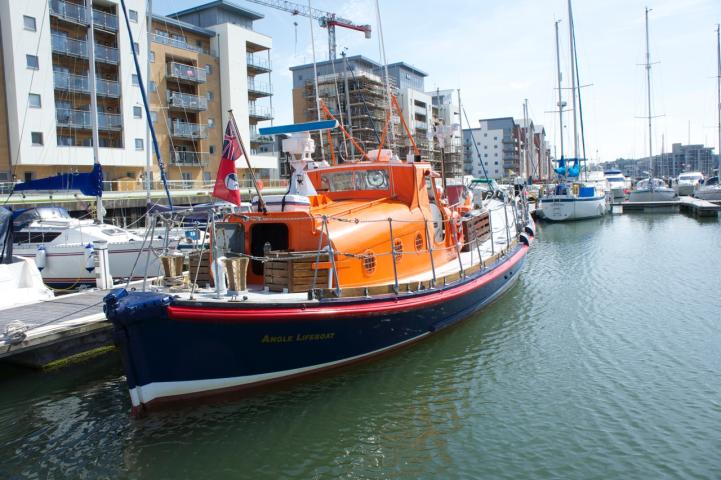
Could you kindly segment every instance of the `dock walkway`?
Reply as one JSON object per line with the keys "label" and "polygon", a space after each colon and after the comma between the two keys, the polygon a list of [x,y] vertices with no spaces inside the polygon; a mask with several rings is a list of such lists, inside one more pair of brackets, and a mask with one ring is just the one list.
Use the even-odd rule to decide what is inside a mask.
{"label": "dock walkway", "polygon": [[688,196],[683,196],[676,200],[667,201],[631,202],[627,200],[621,203],[624,212],[638,211],[660,213],[672,213],[681,211],[685,211],[697,217],[714,216],[721,210],[721,206],[708,201]]}
{"label": "dock walkway", "polygon": [[[54,361],[110,344],[112,329],[103,312],[103,298],[109,291],[93,289],[87,291],[60,296],[47,301],[0,310],[0,360],[7,360],[35,367],[44,366]],[[6,334],[9,326],[14,333],[11,335]]]}

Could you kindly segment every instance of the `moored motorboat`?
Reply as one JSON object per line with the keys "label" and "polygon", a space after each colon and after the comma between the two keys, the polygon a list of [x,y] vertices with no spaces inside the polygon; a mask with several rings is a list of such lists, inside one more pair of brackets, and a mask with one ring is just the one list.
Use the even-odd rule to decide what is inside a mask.
{"label": "moored motorboat", "polygon": [[604,173],[611,195],[613,199],[624,199],[627,191],[630,190],[630,183],[620,170],[612,169],[610,170],[606,170]]}
{"label": "moored motorboat", "polygon": [[703,184],[704,176],[702,172],[683,172],[678,176],[677,180],[674,184],[673,187],[678,196],[686,196],[693,195],[696,190]]}
{"label": "moored motorboat", "polygon": [[656,178],[647,178],[639,181],[629,195],[629,202],[648,202],[671,201],[678,201],[678,196],[674,190],[666,185],[662,179]]}
{"label": "moored motorboat", "polygon": [[694,197],[699,199],[704,200],[715,202],[721,201],[721,185],[719,182],[719,176],[715,176],[707,179],[702,187],[695,191]]}
{"label": "moored motorboat", "polygon": [[[141,293],[118,289],[106,296],[105,310],[114,327],[116,341],[122,355],[134,412],[170,401],[260,386],[349,364],[414,343],[466,318],[505,292],[517,279],[534,235],[526,205],[497,195],[483,201],[482,208],[473,208],[467,200],[449,202],[435,183],[436,174],[428,162],[406,163],[379,153],[374,160],[330,166],[309,158],[315,147],[307,132],[325,127],[318,124],[268,128],[264,134],[293,133],[283,148],[293,156],[292,184],[286,196],[258,196],[255,212],[230,215],[212,226],[215,288],[199,288],[190,280],[183,287],[159,288]],[[223,265],[228,266],[229,282],[233,263],[249,262],[247,276],[241,267],[241,287],[231,285],[229,293],[224,293]]]}

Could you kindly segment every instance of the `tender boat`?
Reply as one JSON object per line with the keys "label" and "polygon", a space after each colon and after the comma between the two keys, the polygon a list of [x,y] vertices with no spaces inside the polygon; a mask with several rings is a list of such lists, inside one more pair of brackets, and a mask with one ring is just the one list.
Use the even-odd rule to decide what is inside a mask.
{"label": "tender boat", "polygon": [[684,172],[679,175],[677,180],[673,187],[678,196],[686,196],[693,195],[696,190],[703,184],[704,176],[702,172]]}
{"label": "tender boat", "polygon": [[0,309],[10,308],[21,305],[49,300],[54,297],[54,293],[44,285],[42,278],[33,260],[14,255],[12,239],[13,235],[12,212],[0,206],[0,293]]}
{"label": "tender boat", "polygon": [[[492,195],[475,209],[466,186],[447,187],[445,197],[435,183],[438,176],[428,162],[404,162],[384,151],[363,153],[364,161],[329,166],[310,157],[316,146],[307,132],[333,127],[336,123],[316,122],[262,129],[263,134],[291,133],[291,138],[283,140],[283,149],[292,156],[293,175],[286,195],[258,196],[250,213],[229,215],[212,226],[211,269],[214,286],[203,288],[194,282],[194,268],[185,274],[182,285],[157,286],[149,291],[114,290],[105,298],[105,311],[114,328],[115,339],[122,356],[134,413],[169,402],[254,387],[332,369],[380,355],[428,337],[467,318],[508,290],[519,276],[535,232],[525,203]],[[208,270],[199,262],[196,272]],[[228,277],[227,293],[223,271]]]}
{"label": "tender boat", "polygon": [[694,197],[704,200],[715,202],[721,201],[721,184],[719,184],[719,176],[714,176],[707,179],[702,187],[695,191]]}
{"label": "tender boat", "polygon": [[666,184],[661,178],[647,178],[639,181],[629,195],[629,202],[647,202],[670,201],[679,201],[678,196],[674,190],[666,185]]}
{"label": "tender boat", "polygon": [[624,199],[627,191],[630,190],[630,182],[623,174],[620,170],[613,169],[611,170],[606,170],[604,173],[608,187],[613,199]]}
{"label": "tender boat", "polygon": [[14,239],[14,251],[16,255],[34,260],[46,284],[56,287],[74,287],[82,285],[95,285],[96,281],[94,246],[94,242],[101,241],[107,242],[111,274],[114,279],[143,278],[147,263],[147,270],[156,274],[159,270],[158,256],[153,252],[154,248],[161,250],[165,245],[165,240],[154,238],[150,247],[143,247],[143,237],[112,225],[72,218],[66,210],[60,207],[36,207],[15,212],[13,222],[15,230]]}

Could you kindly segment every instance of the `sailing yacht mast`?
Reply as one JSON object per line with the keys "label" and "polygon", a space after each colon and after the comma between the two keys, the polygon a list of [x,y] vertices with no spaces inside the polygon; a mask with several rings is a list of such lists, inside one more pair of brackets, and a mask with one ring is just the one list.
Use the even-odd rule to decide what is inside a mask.
{"label": "sailing yacht mast", "polygon": [[559,27],[560,19],[555,22],[556,55],[557,65],[557,78],[559,123],[560,139],[560,148],[561,158],[564,157],[563,126],[563,107],[565,106],[562,100],[562,94],[561,85],[562,77],[560,61],[559,34]]}
{"label": "sailing yacht mast", "polygon": [[578,145],[577,122],[576,91],[577,86],[576,83],[576,76],[573,67],[575,64],[575,52],[573,47],[574,43],[573,33],[574,27],[571,0],[568,0],[569,27],[569,31],[571,59],[572,70],[571,71],[572,95],[573,117],[574,158],[578,160]]}
{"label": "sailing yacht mast", "polygon": [[[88,41],[89,61],[89,79],[90,101],[90,108],[92,135],[93,157],[94,164],[99,164],[99,142],[96,88],[95,48],[94,33],[94,17],[92,8],[92,0],[86,0],[85,3],[89,25]],[[96,196],[96,218],[99,223],[103,223],[104,210],[101,196]]]}
{"label": "sailing yacht mast", "polygon": [[653,191],[653,177],[654,175],[652,149],[652,122],[651,99],[651,65],[650,58],[649,35],[649,29],[648,14],[650,10],[647,6],[645,9],[645,23],[646,45],[646,62],[645,66],[647,74],[647,92],[648,114],[647,118],[648,122],[649,157],[649,165],[650,169],[649,176],[649,189]]}
{"label": "sailing yacht mast", "polygon": [[719,158],[719,169],[717,173],[718,177],[721,178],[721,32],[720,34],[721,25],[717,24],[717,31],[716,29],[717,37],[717,97],[718,119],[718,132],[719,150],[717,151]]}

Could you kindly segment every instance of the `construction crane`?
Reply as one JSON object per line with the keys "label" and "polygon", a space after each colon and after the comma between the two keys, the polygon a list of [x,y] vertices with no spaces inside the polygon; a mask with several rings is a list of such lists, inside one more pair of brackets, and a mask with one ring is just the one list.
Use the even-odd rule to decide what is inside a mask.
{"label": "construction crane", "polygon": [[340,27],[362,32],[364,32],[366,39],[371,38],[371,25],[358,25],[347,19],[339,17],[334,13],[324,11],[288,1],[282,0],[246,0],[250,2],[288,12],[294,15],[298,15],[311,18],[319,21],[320,26],[328,30],[329,60],[336,60],[336,41],[335,28]]}

